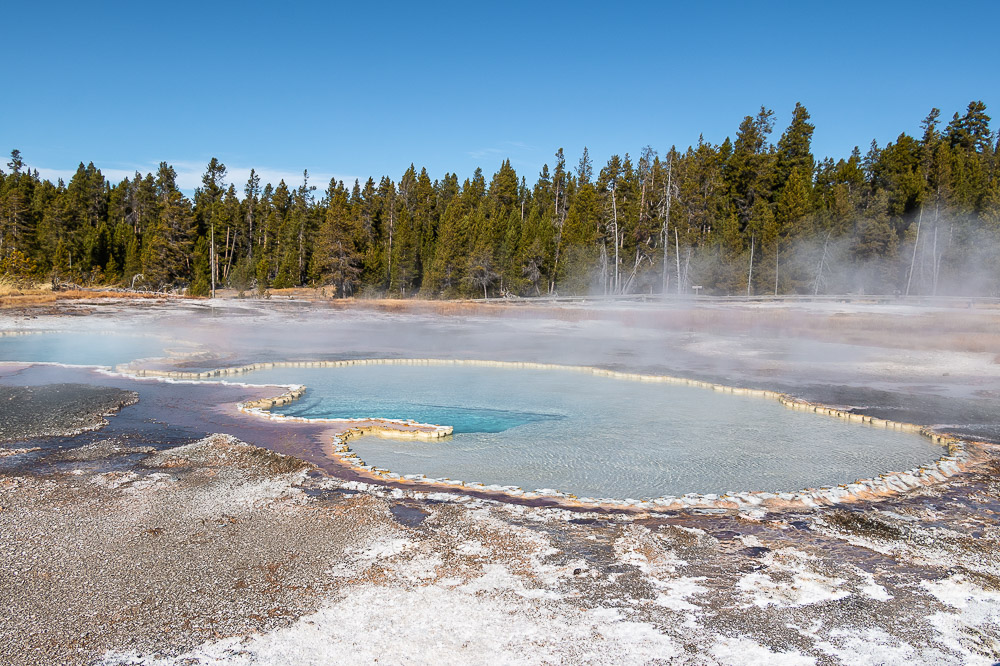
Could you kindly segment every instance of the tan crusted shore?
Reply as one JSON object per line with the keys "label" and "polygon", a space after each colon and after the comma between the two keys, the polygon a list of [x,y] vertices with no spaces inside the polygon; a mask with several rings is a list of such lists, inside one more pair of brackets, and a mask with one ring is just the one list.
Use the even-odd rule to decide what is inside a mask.
{"label": "tan crusted shore", "polygon": [[447,479],[432,479],[418,474],[404,476],[365,464],[347,445],[349,438],[372,434],[382,437],[424,439],[440,438],[452,434],[452,427],[388,419],[310,419],[273,414],[269,409],[298,400],[306,391],[306,386],[294,386],[278,397],[238,404],[240,411],[276,421],[326,423],[333,424],[331,456],[360,475],[375,481],[430,486],[451,490],[458,488],[494,495],[532,499],[550,499],[566,507],[599,508],[618,510],[678,510],[688,508],[711,508],[745,510],[759,508],[772,510],[836,504],[889,497],[921,487],[933,485],[964,471],[982,460],[982,443],[965,441],[923,426],[868,416],[802,400],[774,391],[734,387],[680,377],[623,372],[588,366],[464,359],[358,359],[354,360],[270,362],[196,372],[128,368],[134,376],[192,380],[209,380],[274,368],[333,368],[366,365],[470,366],[571,371],[628,381],[677,384],[727,393],[776,400],[788,408],[842,419],[849,422],[921,435],[944,447],[947,453],[932,463],[902,472],[892,472],[834,487],[810,488],[797,492],[732,491],[723,495],[689,493],[680,497],[666,496],[648,500],[580,497],[556,491],[526,491],[516,486],[501,486]]}

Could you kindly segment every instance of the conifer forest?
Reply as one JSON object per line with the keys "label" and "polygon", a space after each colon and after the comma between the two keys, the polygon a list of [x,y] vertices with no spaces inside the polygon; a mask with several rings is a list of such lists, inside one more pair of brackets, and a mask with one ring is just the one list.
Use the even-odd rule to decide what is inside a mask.
{"label": "conifer forest", "polygon": [[294,286],[321,286],[334,297],[364,296],[441,298],[605,294],[707,294],[730,295],[813,294],[999,295],[1000,287],[1000,148],[984,103],[975,101],[946,121],[932,108],[915,137],[905,133],[883,147],[873,143],[846,156],[816,158],[810,149],[814,126],[804,105],[796,105],[789,126],[777,135],[771,109],[744,117],[732,139],[658,152],[649,146],[636,155],[612,155],[604,165],[593,163],[587,151],[569,158],[561,148],[531,181],[504,160],[490,177],[480,169],[462,183],[453,172],[435,176],[412,165],[401,176],[314,185],[304,171],[301,183],[263,183],[254,171],[245,183],[229,182],[226,166],[213,157],[191,199],[178,189],[175,170],[164,161],[156,171],[111,184],[93,163],[81,164],[69,182],[42,180],[16,149],[0,176],[0,270],[16,278],[205,295],[224,286],[248,295]]}

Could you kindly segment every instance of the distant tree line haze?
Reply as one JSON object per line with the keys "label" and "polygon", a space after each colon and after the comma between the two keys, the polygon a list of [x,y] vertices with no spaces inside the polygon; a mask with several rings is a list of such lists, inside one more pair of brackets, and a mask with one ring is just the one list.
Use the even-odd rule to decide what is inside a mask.
{"label": "distant tree line haze", "polygon": [[882,148],[875,143],[844,158],[816,160],[811,151],[812,126],[807,110],[797,103],[789,126],[773,141],[773,112],[765,108],[743,119],[734,136],[715,146],[706,142],[660,154],[647,146],[638,156],[614,155],[602,166],[594,166],[587,150],[571,165],[560,148],[531,184],[505,160],[488,180],[480,169],[463,182],[450,172],[435,180],[413,165],[395,182],[387,176],[349,184],[334,179],[319,191],[304,171],[302,183],[263,183],[254,170],[246,183],[228,183],[226,166],[213,157],[192,200],[178,190],[174,168],[163,162],[155,172],[110,184],[93,164],[81,165],[68,183],[41,180],[15,149],[0,176],[0,267],[7,276],[206,294],[223,285],[248,293],[305,285],[325,287],[331,296],[472,297],[655,293],[776,294],[870,293],[998,295],[1000,287],[1000,152],[984,103],[973,102],[945,124],[936,108],[921,122],[921,136],[902,135]]}

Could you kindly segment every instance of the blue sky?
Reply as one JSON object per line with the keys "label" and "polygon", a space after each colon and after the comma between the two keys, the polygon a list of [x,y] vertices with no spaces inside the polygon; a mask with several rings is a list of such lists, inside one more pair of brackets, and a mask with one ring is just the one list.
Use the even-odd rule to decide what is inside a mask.
{"label": "blue sky", "polygon": [[182,189],[192,190],[212,155],[224,161],[239,189],[251,166],[275,182],[282,177],[297,185],[306,167],[321,190],[332,175],[346,180],[387,175],[396,180],[412,161],[438,179],[448,170],[466,178],[480,165],[489,177],[505,157],[531,182],[560,145],[573,165],[586,144],[598,168],[613,153],[637,155],[646,144],[662,153],[697,142],[700,132],[713,144],[734,135],[740,120],[763,105],[776,111],[775,141],[800,100],[816,125],[813,147],[816,156],[846,156],[854,145],[893,140],[902,130],[914,134],[931,107],[941,107],[945,121],[975,98],[983,100],[994,117],[1000,118],[1000,49],[994,35],[1000,14],[1000,2],[839,2],[831,3],[775,2],[526,3],[299,3],[61,3],[8,2],[1,15],[8,41],[0,95],[0,150],[20,149],[27,164],[49,177],[72,173],[79,161],[92,161],[112,179],[168,160],[180,172]]}

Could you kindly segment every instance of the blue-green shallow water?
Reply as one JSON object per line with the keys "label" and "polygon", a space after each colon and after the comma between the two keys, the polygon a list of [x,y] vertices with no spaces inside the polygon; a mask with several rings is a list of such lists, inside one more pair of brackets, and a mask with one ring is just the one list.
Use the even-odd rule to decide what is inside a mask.
{"label": "blue-green shallow water", "polygon": [[162,339],[148,336],[108,333],[43,333],[0,337],[0,361],[48,362],[75,365],[112,366],[143,358],[166,356],[165,348],[177,344],[168,344]]}
{"label": "blue-green shallow water", "polygon": [[311,391],[300,403],[288,408],[274,410],[280,413],[309,418],[355,418],[361,413],[371,417],[395,419],[410,419],[422,423],[453,425],[455,434],[472,433],[499,433],[521,425],[564,418],[563,415],[479,407],[470,408],[444,405],[426,404],[409,400],[404,397],[400,399],[388,399],[372,396],[370,400],[348,399],[340,395],[331,400],[319,396],[319,391]]}
{"label": "blue-green shallow water", "polygon": [[537,489],[552,488],[582,496],[614,498],[647,498],[691,492],[712,493],[747,490],[788,491],[849,482],[881,473],[912,468],[941,456],[942,449],[921,436],[843,422],[835,418],[789,410],[773,400],[726,394],[692,387],[632,382],[566,371],[445,366],[372,366],[337,368],[289,368],[250,373],[245,380],[254,383],[301,383],[310,387],[305,398],[278,411],[297,416],[406,418],[456,426],[456,436],[439,441],[399,440],[366,437],[351,441],[351,446],[365,462],[397,472]]}

